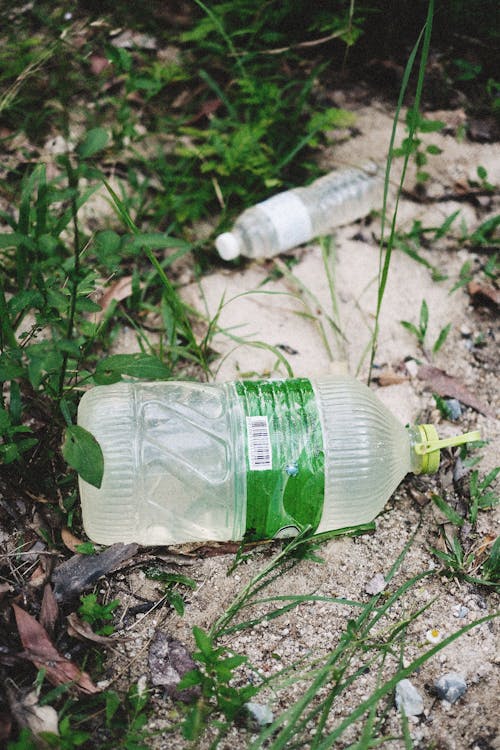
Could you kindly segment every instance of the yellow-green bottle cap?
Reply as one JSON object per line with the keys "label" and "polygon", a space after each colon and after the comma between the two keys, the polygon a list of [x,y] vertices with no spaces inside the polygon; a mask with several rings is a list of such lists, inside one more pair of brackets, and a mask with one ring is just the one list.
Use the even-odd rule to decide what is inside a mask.
{"label": "yellow-green bottle cap", "polygon": [[434,473],[438,470],[440,461],[440,449],[442,448],[458,446],[466,443],[480,440],[480,435],[479,431],[474,431],[460,435],[444,439],[440,439],[434,425],[428,424],[417,425],[421,438],[421,442],[416,443],[414,447],[415,452],[422,457],[421,469],[421,473],[429,474]]}

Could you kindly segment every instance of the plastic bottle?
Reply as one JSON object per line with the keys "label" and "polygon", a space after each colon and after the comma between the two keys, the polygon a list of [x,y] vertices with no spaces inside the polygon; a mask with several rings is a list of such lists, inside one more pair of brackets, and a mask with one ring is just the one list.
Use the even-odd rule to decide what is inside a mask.
{"label": "plastic bottle", "polygon": [[232,231],[219,235],[214,243],[222,259],[231,260],[241,255],[251,258],[260,257],[271,257],[319,236],[330,234],[335,227],[347,224],[365,216],[382,205],[383,183],[381,171],[373,162],[359,169],[354,168],[335,171],[318,179],[308,186],[294,189],[280,193],[244,211],[236,221]]}
{"label": "plastic bottle", "polygon": [[124,382],[92,389],[80,400],[78,423],[94,434],[103,449],[105,465],[101,489],[79,480],[85,530],[91,539],[101,544],[135,541],[142,544],[173,544],[187,541],[257,539],[295,535],[309,524],[319,532],[365,523],[375,518],[407,472],[428,473],[438,470],[440,447],[479,438],[478,432],[439,442],[434,426],[403,427],[367,386],[347,376],[326,376],[313,381],[305,379],[236,382],[221,384],[202,384],[191,382]]}

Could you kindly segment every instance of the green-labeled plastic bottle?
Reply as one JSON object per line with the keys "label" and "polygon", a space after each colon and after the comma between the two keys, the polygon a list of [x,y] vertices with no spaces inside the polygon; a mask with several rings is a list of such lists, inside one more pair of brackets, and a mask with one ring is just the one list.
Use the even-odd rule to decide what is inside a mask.
{"label": "green-labeled plastic bottle", "polygon": [[326,376],[321,378],[202,384],[191,382],[126,382],[92,388],[80,401],[78,423],[95,435],[104,453],[104,475],[100,490],[79,480],[85,530],[96,543],[136,542],[147,546],[209,540],[253,540],[292,536],[311,525],[318,533],[369,522],[379,513],[406,473],[432,473],[438,470],[440,448],[479,439],[478,432],[440,441],[432,424],[404,428],[367,386],[348,376]]}

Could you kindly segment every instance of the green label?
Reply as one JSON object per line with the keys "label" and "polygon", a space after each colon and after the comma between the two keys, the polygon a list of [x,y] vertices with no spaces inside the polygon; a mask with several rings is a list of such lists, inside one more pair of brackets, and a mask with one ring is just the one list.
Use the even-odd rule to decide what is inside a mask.
{"label": "green label", "polygon": [[307,378],[282,381],[245,381],[234,384],[241,399],[246,420],[247,502],[246,532],[245,537],[248,541],[284,536],[294,536],[310,524],[315,530],[321,519],[324,497],[324,455],[322,429],[312,385]]}

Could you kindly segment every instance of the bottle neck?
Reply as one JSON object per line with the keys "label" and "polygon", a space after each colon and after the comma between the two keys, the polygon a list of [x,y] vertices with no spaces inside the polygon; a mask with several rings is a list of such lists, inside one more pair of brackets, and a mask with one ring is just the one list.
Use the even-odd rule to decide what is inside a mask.
{"label": "bottle neck", "polygon": [[421,432],[417,426],[409,426],[407,429],[409,434],[410,444],[410,460],[411,466],[410,471],[414,474],[418,475],[419,474],[424,473],[424,469],[423,462],[424,456],[418,453],[415,449],[417,445],[423,442],[423,437]]}

